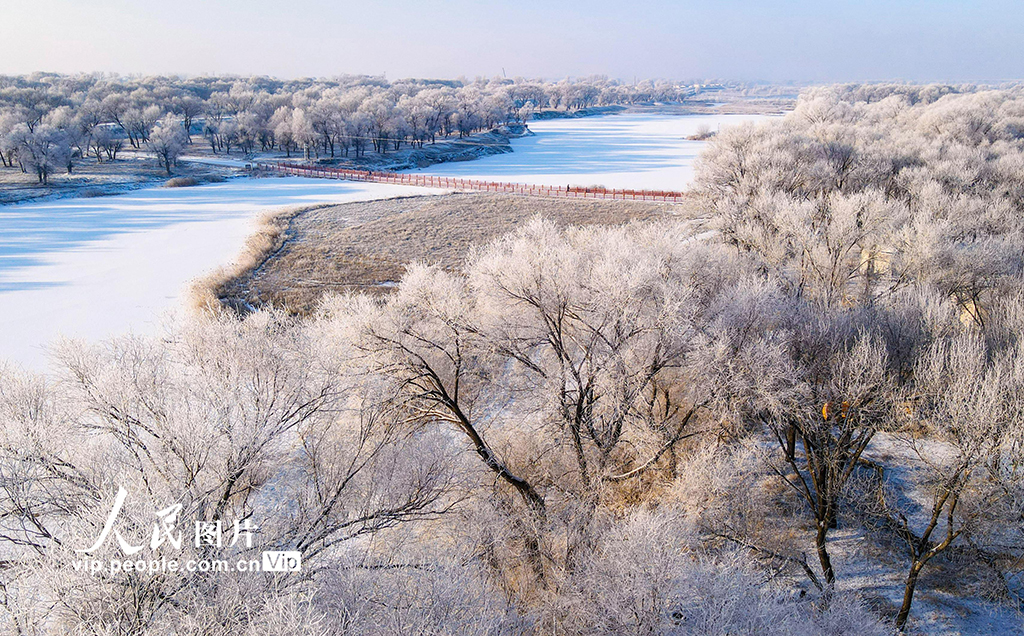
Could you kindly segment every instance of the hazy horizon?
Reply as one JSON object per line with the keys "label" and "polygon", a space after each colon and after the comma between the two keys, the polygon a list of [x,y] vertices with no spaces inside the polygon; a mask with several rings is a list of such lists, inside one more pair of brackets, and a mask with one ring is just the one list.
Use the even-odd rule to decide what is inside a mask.
{"label": "hazy horizon", "polygon": [[349,74],[440,78],[514,76],[554,78],[600,74],[624,80],[657,77],[676,80],[706,78],[798,83],[899,80],[907,81],[996,82],[1022,78],[1017,60],[1024,56],[1024,7],[1005,1],[962,2],[901,0],[832,3],[826,7],[807,0],[762,3],[727,1],[708,6],[693,2],[566,2],[554,7],[530,0],[511,5],[495,6],[470,0],[339,3],[326,6],[313,0],[297,0],[287,5],[269,0],[227,0],[210,7],[198,0],[168,2],[116,0],[2,0],[0,38],[6,44],[0,74],[24,74],[32,72],[205,75],[269,75],[283,78],[335,76]]}

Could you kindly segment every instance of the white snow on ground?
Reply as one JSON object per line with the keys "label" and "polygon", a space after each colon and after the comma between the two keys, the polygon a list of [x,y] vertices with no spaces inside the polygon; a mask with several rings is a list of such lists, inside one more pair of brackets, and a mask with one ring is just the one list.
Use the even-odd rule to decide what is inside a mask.
{"label": "white snow on ground", "polygon": [[227,167],[243,167],[250,162],[246,160],[233,157],[214,157],[198,155],[184,155],[179,158],[180,161]]}
{"label": "white snow on ground", "polygon": [[565,186],[570,185],[589,186],[596,185],[617,189],[683,190],[693,181],[693,163],[707,142],[686,140],[703,125],[714,131],[746,122],[760,122],[774,117],[765,115],[643,115],[618,115],[533,121],[528,124],[535,135],[511,140],[514,152],[465,162],[438,164],[421,170],[424,174],[543,185]]}
{"label": "white snow on ground", "polygon": [[245,179],[189,188],[153,188],[119,196],[74,199],[0,207],[0,361],[10,360],[36,370],[46,369],[45,346],[59,335],[97,340],[130,331],[152,333],[157,331],[168,309],[182,305],[179,301],[189,282],[229,262],[239,254],[259,212],[270,209],[327,202],[349,202],[441,191],[412,187],[297,178]]}

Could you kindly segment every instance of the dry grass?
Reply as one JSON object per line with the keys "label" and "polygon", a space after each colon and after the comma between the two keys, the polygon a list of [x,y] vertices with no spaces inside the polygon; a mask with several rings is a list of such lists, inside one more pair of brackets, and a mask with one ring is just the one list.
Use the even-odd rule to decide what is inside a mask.
{"label": "dry grass", "polygon": [[185,187],[191,187],[199,184],[198,180],[192,177],[176,177],[169,179],[164,183],[164,187],[170,188]]}
{"label": "dry grass", "polygon": [[401,278],[409,262],[428,262],[452,270],[459,268],[472,245],[482,244],[515,229],[521,222],[540,214],[563,225],[610,225],[668,217],[691,216],[692,205],[643,202],[592,200],[573,200],[479,193],[420,196],[327,206],[270,215],[259,232],[250,239],[250,246],[237,264],[200,283],[194,296],[199,306],[212,306],[216,302],[240,311],[269,304],[299,314],[309,313],[326,291],[353,291],[386,292]]}
{"label": "dry grass", "polygon": [[249,236],[241,254],[230,264],[219,268],[207,276],[194,282],[189,291],[189,303],[195,311],[218,311],[225,305],[238,311],[245,310],[245,305],[234,305],[230,300],[229,291],[236,280],[257,270],[284,245],[288,228],[292,220],[301,213],[321,206],[312,207],[295,207],[267,212],[259,219],[256,232]]}

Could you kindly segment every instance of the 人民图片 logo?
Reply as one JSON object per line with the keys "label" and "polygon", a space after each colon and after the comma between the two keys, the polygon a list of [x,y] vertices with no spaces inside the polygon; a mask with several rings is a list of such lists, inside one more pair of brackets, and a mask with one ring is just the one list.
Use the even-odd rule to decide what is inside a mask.
{"label": "\u4eba\u6c11\u56fe\u7247 logo", "polygon": [[[228,526],[223,519],[198,519],[192,523],[191,545],[199,551],[197,558],[183,559],[169,558],[166,552],[173,550],[180,553],[184,547],[185,534],[178,526],[183,506],[177,503],[155,511],[156,517],[147,541],[136,542],[126,535],[116,526],[129,493],[120,486],[99,535],[88,548],[75,549],[76,553],[89,556],[72,563],[74,569],[91,573],[106,572],[112,574],[131,571],[152,573],[185,571],[190,572],[299,572],[301,568],[301,553],[297,551],[263,551],[258,558],[236,556],[234,561],[210,556],[210,551],[223,548],[234,548],[238,551],[251,550],[253,546],[253,535],[258,529],[248,518],[232,520]],[[93,558],[112,537],[125,558],[104,560]],[[153,554],[147,560],[141,552],[148,547]]]}

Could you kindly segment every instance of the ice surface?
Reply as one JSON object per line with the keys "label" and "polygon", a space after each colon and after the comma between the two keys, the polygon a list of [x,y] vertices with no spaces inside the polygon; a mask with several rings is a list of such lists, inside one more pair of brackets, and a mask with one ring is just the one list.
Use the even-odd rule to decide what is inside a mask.
{"label": "ice surface", "polygon": [[418,171],[425,174],[555,186],[575,185],[586,186],[598,185],[615,189],[684,190],[693,179],[693,162],[707,142],[686,140],[703,125],[714,131],[746,122],[763,121],[772,117],[763,115],[611,115],[595,117],[543,120],[528,123],[535,135],[511,140],[514,153],[490,156],[467,162],[439,164]]}
{"label": "ice surface", "polygon": [[425,188],[298,178],[242,179],[191,188],[155,188],[118,196],[65,200],[0,207],[0,360],[6,359],[40,371],[46,368],[45,346],[59,335],[96,340],[127,331],[154,333],[169,310],[177,306],[190,281],[228,263],[239,254],[259,212],[273,208],[329,202],[357,201],[431,192]]}

